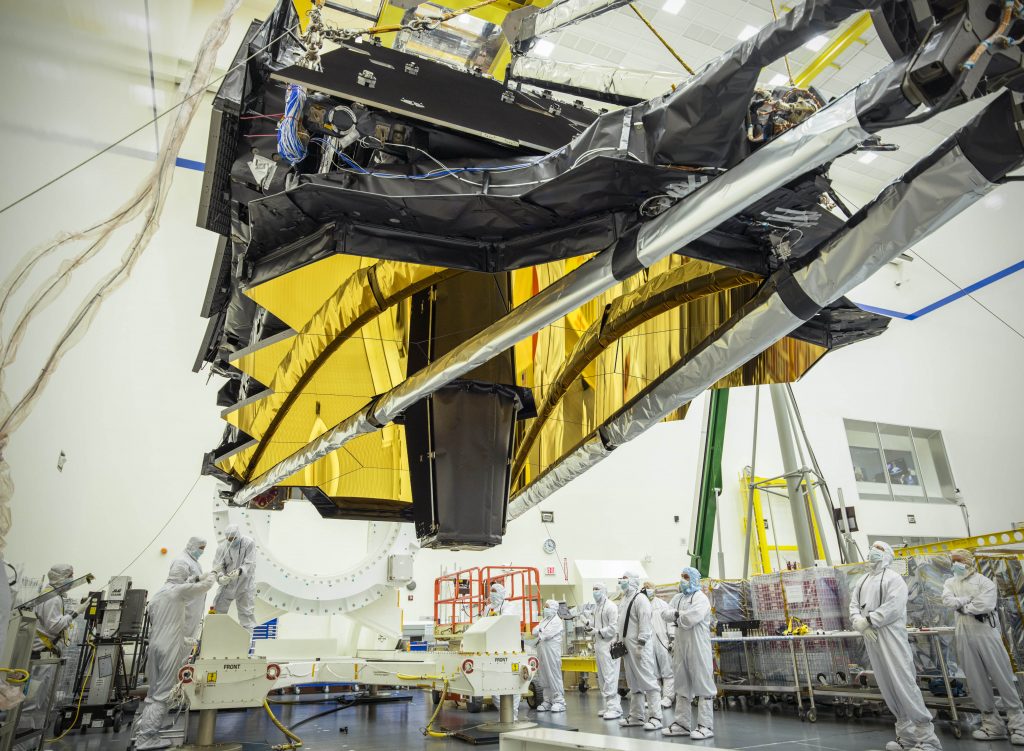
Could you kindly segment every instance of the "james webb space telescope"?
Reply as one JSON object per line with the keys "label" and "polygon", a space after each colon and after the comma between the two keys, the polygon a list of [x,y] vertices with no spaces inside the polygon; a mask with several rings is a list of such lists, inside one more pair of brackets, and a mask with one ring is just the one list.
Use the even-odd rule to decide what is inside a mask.
{"label": "james webb space telescope", "polygon": [[[882,333],[889,319],[860,310],[843,297],[850,289],[1001,183],[1022,161],[1022,3],[1011,0],[809,0],[688,77],[677,80],[609,68],[562,65],[527,54],[540,36],[623,5],[620,0],[560,0],[541,10],[524,4],[488,30],[461,69],[425,56],[447,27],[413,7],[398,11],[401,22],[374,37],[329,26],[318,7],[300,17],[289,1],[250,28],[215,99],[199,224],[221,235],[203,311],[210,323],[197,362],[229,378],[219,397],[229,429],[204,466],[227,484],[230,503],[273,510],[292,498],[307,497],[324,517],[406,521],[428,547],[481,548],[499,544],[506,524],[655,423],[684,416],[688,402],[707,389],[796,380],[829,351]],[[981,96],[988,98],[974,119],[853,215],[831,189],[828,172],[832,160],[859,149],[881,149],[879,130],[917,122]],[[828,102],[816,90],[758,85],[764,67],[861,12],[868,12],[894,61],[848,93]],[[492,77],[475,68],[486,48],[508,50],[510,63]],[[607,104],[610,112],[554,100],[551,90]]]}

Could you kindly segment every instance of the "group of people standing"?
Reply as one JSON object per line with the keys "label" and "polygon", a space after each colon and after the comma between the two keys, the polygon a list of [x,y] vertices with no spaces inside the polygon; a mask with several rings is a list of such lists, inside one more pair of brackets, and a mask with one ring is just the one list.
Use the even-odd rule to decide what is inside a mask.
{"label": "group of people standing", "polygon": [[[654,587],[648,583],[642,586],[638,573],[627,572],[618,581],[621,596],[617,604],[610,599],[605,584],[593,585],[595,607],[592,626],[599,684],[604,704],[598,714],[606,720],[617,720],[621,727],[641,726],[648,731],[660,730],[664,736],[687,736],[698,740],[713,737],[713,700],[717,692],[713,674],[710,601],[700,588],[700,572],[687,566],[681,573],[678,591],[668,603],[655,597]],[[627,712],[623,714],[618,688],[620,668],[624,668],[629,700]],[[673,720],[667,727],[664,723],[663,710],[674,705]]]}
{"label": "group of people standing", "polygon": [[[717,693],[713,670],[710,600],[700,587],[700,571],[690,567],[682,569],[678,590],[668,603],[655,596],[654,587],[630,571],[617,580],[621,595],[615,603],[603,583],[593,585],[594,608],[588,630],[594,640],[599,688],[604,699],[598,715],[623,727],[640,727],[666,735],[705,739],[714,736],[713,700]],[[889,710],[896,718],[896,740],[886,743],[886,751],[941,751],[941,747],[919,686],[907,630],[908,587],[902,576],[892,569],[894,550],[881,540],[869,548],[868,570],[852,587],[849,611],[852,627],[862,635],[876,683]],[[1024,711],[1009,658],[1002,642],[996,610],[998,594],[995,583],[977,571],[974,555],[964,548],[951,552],[953,576],[944,583],[942,602],[955,613],[954,643],[959,665],[964,672],[972,700],[982,715],[981,726],[971,734],[978,741],[1009,740],[1012,745],[1024,745]],[[547,698],[538,710],[565,711],[560,665],[562,626],[555,601],[547,602],[542,622],[535,628],[540,666],[537,678]],[[624,715],[619,693],[620,672],[624,672],[629,701]],[[662,710],[675,705],[671,722],[666,725]],[[1003,720],[997,701],[1007,717]]]}

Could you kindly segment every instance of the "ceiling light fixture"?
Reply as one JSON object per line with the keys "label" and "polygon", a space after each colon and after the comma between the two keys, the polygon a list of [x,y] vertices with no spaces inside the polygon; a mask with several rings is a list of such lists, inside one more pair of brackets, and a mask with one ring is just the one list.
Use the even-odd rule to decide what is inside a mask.
{"label": "ceiling light fixture", "polygon": [[868,151],[863,153],[859,156],[858,161],[864,164],[869,164],[877,159],[878,155],[876,152]]}
{"label": "ceiling light fixture", "polygon": [[776,74],[769,82],[769,86],[779,86],[787,84],[789,80],[787,76],[783,74]]}
{"label": "ceiling light fixture", "polygon": [[754,26],[748,25],[738,34],[738,39],[742,41],[749,39],[758,33],[759,29]]}
{"label": "ceiling light fixture", "polygon": [[827,36],[823,35],[820,35],[815,37],[805,44],[804,47],[809,50],[816,52],[820,51],[829,41]]}
{"label": "ceiling light fixture", "polygon": [[686,0],[667,0],[664,4],[662,9],[667,12],[673,14],[678,14],[685,5]]}

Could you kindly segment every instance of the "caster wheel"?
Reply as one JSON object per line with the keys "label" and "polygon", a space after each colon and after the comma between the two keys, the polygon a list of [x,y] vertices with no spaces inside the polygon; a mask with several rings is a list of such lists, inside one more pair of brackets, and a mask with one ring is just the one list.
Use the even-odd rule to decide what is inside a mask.
{"label": "caster wheel", "polygon": [[718,711],[722,709],[722,705],[720,700],[719,699],[715,699],[714,701],[713,699],[713,710]]}
{"label": "caster wheel", "polygon": [[954,724],[952,727],[952,731],[955,737],[959,739],[962,735],[962,730],[959,724]]}
{"label": "caster wheel", "polygon": [[812,723],[816,722],[817,717],[817,713],[816,709],[810,709],[806,714],[806,718],[808,722]]}
{"label": "caster wheel", "polygon": [[466,702],[468,712],[473,713],[479,713],[482,711],[483,703],[482,697],[469,697]]}
{"label": "caster wheel", "polygon": [[578,685],[578,689],[580,693],[586,693],[590,689],[588,682],[584,680],[581,680]]}
{"label": "caster wheel", "polygon": [[625,698],[628,694],[628,689],[626,688],[618,688],[618,693],[621,698]]}
{"label": "caster wheel", "polygon": [[441,691],[437,690],[432,690],[431,694],[432,704],[435,706],[441,702],[441,695],[442,697]]}
{"label": "caster wheel", "polygon": [[543,702],[543,689],[534,682],[530,684],[531,695],[527,697],[527,704],[533,710]]}

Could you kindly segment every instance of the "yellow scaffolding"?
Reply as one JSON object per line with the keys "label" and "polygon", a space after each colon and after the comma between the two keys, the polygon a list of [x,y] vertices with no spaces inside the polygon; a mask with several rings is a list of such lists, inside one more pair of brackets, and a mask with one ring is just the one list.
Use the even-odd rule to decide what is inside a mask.
{"label": "yellow scaffolding", "polygon": [[[788,491],[785,478],[767,478],[755,477],[753,481],[754,487],[751,494],[755,532],[751,544],[756,553],[753,562],[756,573],[772,573],[771,553],[797,551],[796,545],[769,545],[764,527],[768,519],[764,513],[761,494],[772,492],[764,489],[778,489],[781,495]],[[740,477],[741,503],[741,525],[744,535],[752,534],[746,528],[746,499],[747,489],[751,481],[745,470]],[[815,545],[815,558],[824,559],[824,546],[815,515],[809,511],[808,517],[812,526]],[[801,479],[800,488],[806,504],[811,498],[810,490]],[[771,502],[769,497],[765,502]]]}
{"label": "yellow scaffolding", "polygon": [[[1024,530],[1018,529],[1004,531],[989,533],[962,538],[896,549],[895,553],[896,557],[911,557],[919,555],[923,555],[947,553],[958,548],[971,549],[998,547],[1008,545],[1024,545]],[[1022,554],[1018,553],[1018,557]]]}

